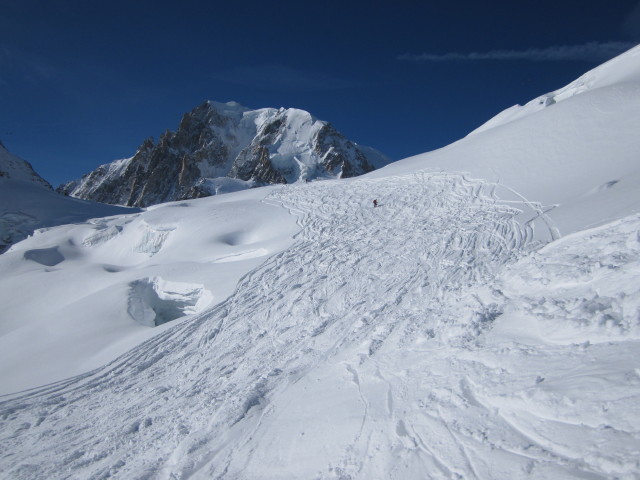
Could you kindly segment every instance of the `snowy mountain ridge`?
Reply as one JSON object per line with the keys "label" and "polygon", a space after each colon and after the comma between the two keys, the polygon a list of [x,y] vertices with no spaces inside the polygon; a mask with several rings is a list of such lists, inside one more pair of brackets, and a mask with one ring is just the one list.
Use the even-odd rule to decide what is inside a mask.
{"label": "snowy mountain ridge", "polygon": [[264,187],[214,197],[160,204],[131,215],[119,215],[43,231],[17,244],[0,257],[0,317],[0,458],[0,470],[10,478],[285,479],[586,479],[638,479],[640,442],[640,197],[639,182],[640,80],[635,56],[622,55],[615,69],[627,80],[585,91],[531,114],[469,136],[445,148],[409,158],[352,179]]}
{"label": "snowy mountain ridge", "polygon": [[374,169],[373,164],[380,165],[390,162],[382,154],[370,148],[362,148],[345,138],[328,123],[317,119],[306,111],[290,108],[249,110],[235,102],[222,103],[207,101],[184,116],[176,132],[165,132],[155,144],[152,138],[145,141],[133,157],[101,166],[81,179],[61,186],[59,190],[71,196],[113,204],[144,206],[170,201],[197,198],[264,185],[331,178],[346,178],[362,174]]}
{"label": "snowy mountain ridge", "polygon": [[36,230],[74,222],[85,222],[88,218],[120,214],[134,210],[94,203],[67,197],[53,191],[49,183],[37,174],[30,163],[12,154],[0,143],[0,254],[13,244],[33,234]]}
{"label": "snowy mountain ridge", "polygon": [[[495,182],[500,196],[505,200],[528,201],[540,211],[539,218],[553,222],[562,236],[640,211],[640,200],[634,195],[640,180],[637,155],[640,150],[640,136],[635,134],[640,128],[640,71],[638,65],[640,45],[583,75],[582,79],[594,79],[591,88],[565,98],[549,107],[533,110],[515,120],[503,122],[474,133],[448,146],[403,160],[371,173],[372,177],[383,176],[390,167],[395,172],[407,173],[424,168],[436,171],[463,172],[470,176]],[[584,80],[579,80],[558,91],[578,91],[575,86],[583,84]]]}
{"label": "snowy mountain ridge", "polygon": [[523,106],[516,105],[503,111],[468,134],[472,135],[508,123],[532,114],[545,108],[577,95],[600,88],[632,82],[637,82],[640,77],[640,46],[637,46],[628,51],[591,70],[561,89],[542,95],[530,101]]}
{"label": "snowy mountain ridge", "polygon": [[51,189],[51,185],[36,173],[32,166],[26,161],[9,152],[4,145],[0,141],[0,179],[7,179],[32,182],[43,187]]}

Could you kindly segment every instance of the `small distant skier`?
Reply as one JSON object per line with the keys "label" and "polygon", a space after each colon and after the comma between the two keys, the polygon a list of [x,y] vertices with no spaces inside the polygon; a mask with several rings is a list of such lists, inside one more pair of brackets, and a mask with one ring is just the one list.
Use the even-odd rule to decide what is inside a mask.
{"label": "small distant skier", "polygon": [[373,202],[374,208],[378,206],[378,204],[377,199],[374,199]]}

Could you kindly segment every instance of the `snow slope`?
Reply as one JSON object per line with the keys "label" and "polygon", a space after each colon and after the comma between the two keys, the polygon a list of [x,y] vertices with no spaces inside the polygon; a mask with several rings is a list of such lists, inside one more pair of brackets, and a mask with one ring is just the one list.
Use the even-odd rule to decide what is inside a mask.
{"label": "snow slope", "polygon": [[[449,174],[416,175],[324,183],[273,190],[264,202],[296,210],[303,228],[294,244],[243,278],[229,300],[153,338],[103,369],[25,394],[7,397],[0,408],[5,421],[1,436],[3,469],[13,478],[51,477],[92,478],[581,478],[630,477],[638,472],[640,364],[637,354],[637,291],[631,304],[620,295],[598,297],[597,282],[623,284],[637,276],[640,251],[638,216],[604,229],[570,236],[530,257],[536,245],[529,230],[516,220],[519,211],[492,198],[492,185]],[[523,314],[534,326],[561,322],[563,333],[532,336],[522,322]],[[629,245],[625,256],[613,255],[609,250],[616,244]],[[557,264],[567,260],[568,250],[575,272],[559,270]],[[381,200],[379,209],[367,208],[373,194]],[[538,295],[521,286],[532,281]]]}
{"label": "snow slope", "polygon": [[51,185],[38,175],[30,164],[24,160],[10,153],[0,141],[0,179],[9,180],[7,179],[31,182],[46,188],[51,188]]}
{"label": "snow slope", "polygon": [[543,95],[529,102],[525,106],[516,105],[500,113],[473,131],[470,135],[525,117],[547,107],[587,91],[627,83],[637,82],[640,77],[640,49],[635,47],[624,54],[614,58],[590,71],[561,89]]}
{"label": "snow slope", "polygon": [[[371,175],[382,177],[391,173],[411,172],[419,168],[464,172],[499,183],[499,195],[504,199],[517,199],[521,196],[539,204],[541,211],[546,211],[561,234],[570,233],[639,211],[640,205],[637,186],[640,182],[640,114],[640,45],[593,70],[558,92],[564,92],[562,100],[535,112],[528,111],[517,119],[506,122],[498,116],[498,122],[489,122],[492,128],[485,128],[447,147],[397,162]],[[517,191],[519,196],[509,193],[510,189]]]}
{"label": "snow slope", "polygon": [[37,229],[45,228],[68,223],[83,222],[90,218],[127,213],[138,210],[111,206],[70,198],[52,191],[50,185],[36,173],[28,162],[10,153],[4,146],[0,143],[0,253],[4,251],[8,246],[25,238]]}
{"label": "snow slope", "polygon": [[169,321],[187,318],[228,297],[241,277],[261,263],[270,255],[288,246],[296,229],[295,219],[285,210],[269,207],[260,201],[270,190],[262,189],[226,197],[167,204],[129,215],[94,219],[78,225],[60,227],[37,233],[0,256],[0,269],[11,274],[0,276],[0,291],[4,292],[0,317],[0,393],[7,393],[63,379],[101,366],[172,325]]}
{"label": "snow slope", "polygon": [[[3,396],[0,402],[0,469],[9,478],[243,478],[404,479],[415,478],[640,478],[640,291],[640,214],[636,211],[640,193],[634,186],[638,120],[637,79],[630,74],[624,82],[584,91],[544,109],[475,134],[439,151],[408,159],[359,178],[275,187],[156,207],[135,217],[115,217],[102,224],[60,227],[15,245],[0,261],[15,281],[0,288],[3,301],[17,294],[16,281],[58,275],[61,287],[74,275],[82,283],[111,281],[120,288],[120,310],[144,329],[161,332],[103,367],[61,382]],[[246,226],[224,233],[226,222],[204,222],[209,211],[240,222],[262,208],[266,219],[254,237],[260,247],[271,237],[274,245],[263,258],[226,283],[236,287],[217,297],[206,279],[222,256],[219,241],[236,244]],[[103,299],[106,290],[75,307],[79,319],[99,316],[112,302]],[[633,72],[636,49],[613,65]],[[60,304],[78,297],[60,289],[56,295]],[[16,305],[15,317],[1,319],[2,327],[22,318]],[[162,324],[177,312],[190,314]],[[35,287],[41,295],[51,288],[49,284]],[[24,377],[36,376],[35,369],[23,369]],[[242,245],[240,256],[257,247]]]}

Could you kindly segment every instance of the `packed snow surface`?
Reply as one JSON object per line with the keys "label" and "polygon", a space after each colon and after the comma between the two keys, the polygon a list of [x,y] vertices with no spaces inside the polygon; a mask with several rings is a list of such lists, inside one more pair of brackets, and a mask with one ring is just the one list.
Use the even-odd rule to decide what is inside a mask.
{"label": "packed snow surface", "polygon": [[[640,192],[636,189],[640,166],[637,161],[640,101],[635,48],[595,71],[600,82],[546,108],[478,132],[446,148],[405,160],[357,179],[273,187],[154,207],[140,214],[107,218],[42,232],[18,244],[0,258],[2,303],[0,377],[8,386],[0,403],[0,469],[7,478],[267,479],[578,478],[585,479],[640,478]],[[73,372],[81,375],[48,385],[38,386]]]}
{"label": "packed snow surface", "polygon": [[[505,205],[493,197],[494,185],[453,174],[423,174],[274,188],[264,200],[265,207],[279,205],[296,213],[301,229],[294,244],[245,276],[229,299],[156,336],[103,369],[24,394],[10,396],[3,402],[2,463],[10,478],[62,477],[177,478],[569,478],[631,476],[638,471],[640,360],[636,355],[638,344],[637,278],[640,267],[639,217],[633,215],[604,228],[574,234],[539,251],[530,226],[518,220],[523,205]],[[381,202],[377,209],[368,204],[373,195]]]}

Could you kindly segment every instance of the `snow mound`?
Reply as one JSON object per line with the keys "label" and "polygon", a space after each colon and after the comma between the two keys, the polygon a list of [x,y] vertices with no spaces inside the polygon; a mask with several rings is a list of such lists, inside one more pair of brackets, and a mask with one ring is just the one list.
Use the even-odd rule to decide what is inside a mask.
{"label": "snow mound", "polygon": [[185,316],[198,313],[211,303],[213,299],[211,292],[207,291],[203,285],[168,281],[158,277],[137,280],[131,283],[128,305],[128,314],[137,322],[146,326],[157,326]]}
{"label": "snow mound", "polygon": [[0,254],[7,248],[32,234],[39,229],[80,222],[84,222],[91,218],[130,213],[138,211],[137,209],[119,207],[70,198],[55,192],[34,181],[18,180],[0,177]]}
{"label": "snow mound", "polygon": [[[615,339],[640,339],[640,236],[638,232],[640,216],[635,215],[600,228],[564,237],[521,261],[500,277],[501,289],[508,300],[505,311],[496,328],[524,341],[534,340],[555,343],[608,342]],[[557,320],[559,311],[564,319],[561,323]]]}

